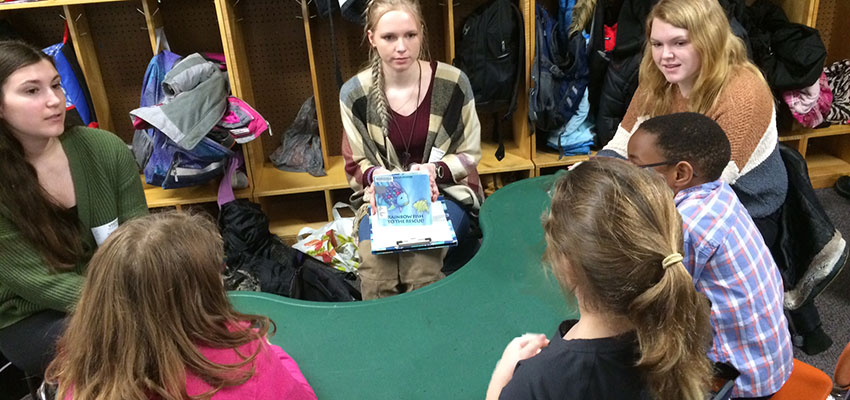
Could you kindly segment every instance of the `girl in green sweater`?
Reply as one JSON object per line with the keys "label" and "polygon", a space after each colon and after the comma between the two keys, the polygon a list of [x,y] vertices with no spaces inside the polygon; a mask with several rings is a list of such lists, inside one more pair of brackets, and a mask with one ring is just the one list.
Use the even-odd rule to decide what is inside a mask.
{"label": "girl in green sweater", "polygon": [[0,235],[0,352],[16,366],[31,375],[40,375],[52,357],[55,339],[62,331],[66,314],[77,301],[87,263],[94,249],[122,222],[148,212],[138,171],[130,152],[122,140],[109,132],[80,127],[67,128],[65,124],[65,97],[58,73],[51,58],[27,43],[0,40],[0,133]]}

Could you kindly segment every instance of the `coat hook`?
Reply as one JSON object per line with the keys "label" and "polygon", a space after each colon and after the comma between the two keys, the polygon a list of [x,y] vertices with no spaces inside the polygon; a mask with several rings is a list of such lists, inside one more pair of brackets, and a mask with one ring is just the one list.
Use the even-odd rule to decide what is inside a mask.
{"label": "coat hook", "polygon": [[61,19],[66,20],[66,17],[64,15],[60,14],[58,15]]}
{"label": "coat hook", "polygon": [[81,18],[82,14],[81,13],[76,17],[75,22],[76,22]]}
{"label": "coat hook", "polygon": [[160,10],[158,6],[153,13],[152,12],[151,16],[155,16],[159,11]]}
{"label": "coat hook", "polygon": [[137,12],[138,12],[143,15],[144,15],[144,12],[138,8],[136,8]]}
{"label": "coat hook", "polygon": [[241,0],[236,0],[233,5],[234,7],[238,5]]}

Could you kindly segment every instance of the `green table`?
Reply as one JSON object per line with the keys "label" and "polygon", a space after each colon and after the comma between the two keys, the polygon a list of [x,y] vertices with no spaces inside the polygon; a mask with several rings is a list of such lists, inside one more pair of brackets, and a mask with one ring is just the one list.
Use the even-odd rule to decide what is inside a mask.
{"label": "green table", "polygon": [[413,292],[385,299],[353,303],[324,303],[295,300],[269,294],[249,292],[231,292],[230,297],[238,311],[268,315],[277,325],[277,334],[270,340],[282,347],[296,360],[320,399],[482,399],[493,367],[510,339],[526,332],[539,332],[550,335],[562,319],[577,316],[577,312],[568,306],[553,276],[541,268],[541,257],[545,246],[540,218],[549,203],[547,192],[554,178],[549,176],[519,181],[496,191],[484,204],[479,216],[485,237],[479,252],[467,265],[440,282]]}

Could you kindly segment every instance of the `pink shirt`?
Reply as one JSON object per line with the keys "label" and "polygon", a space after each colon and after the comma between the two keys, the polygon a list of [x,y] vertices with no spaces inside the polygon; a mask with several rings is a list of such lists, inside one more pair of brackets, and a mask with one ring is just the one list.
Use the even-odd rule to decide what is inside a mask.
{"label": "pink shirt", "polygon": [[[263,347],[254,361],[255,371],[253,376],[242,385],[222,388],[211,398],[216,400],[259,399],[315,400],[316,396],[294,360],[279,346],[267,344],[264,340],[257,340],[242,346],[238,349],[240,354],[252,354],[258,345]],[[243,361],[234,349],[225,349],[199,346],[200,352],[211,361],[220,364],[233,364]],[[211,386],[187,370],[186,387],[187,392],[191,397],[209,391]],[[250,369],[252,364],[247,364],[244,369]]]}
{"label": "pink shirt", "polygon": [[[246,344],[238,348],[241,354],[252,354],[258,345],[263,347],[256,357],[253,363],[246,364],[243,368],[248,371],[254,365],[255,371],[252,377],[241,385],[222,388],[211,398],[215,400],[231,400],[254,399],[317,400],[315,394],[293,359],[279,346],[267,344],[263,338]],[[243,361],[234,349],[215,348],[204,346],[198,346],[200,352],[210,361],[220,364],[235,364]],[[186,371],[186,390],[188,395],[195,396],[211,391],[211,386],[190,371]],[[73,389],[64,398],[68,400],[73,400]]]}

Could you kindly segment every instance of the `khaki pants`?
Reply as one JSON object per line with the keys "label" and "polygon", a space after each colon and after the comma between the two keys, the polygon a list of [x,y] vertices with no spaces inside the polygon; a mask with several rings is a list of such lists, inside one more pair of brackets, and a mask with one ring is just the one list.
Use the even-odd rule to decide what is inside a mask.
{"label": "khaki pants", "polygon": [[371,241],[363,240],[358,244],[361,261],[358,271],[361,279],[361,291],[363,300],[387,297],[414,290],[435,282],[445,277],[441,271],[447,248],[386,254],[371,254]]}

